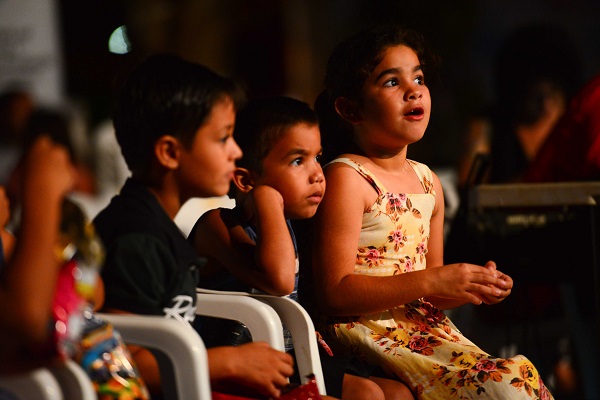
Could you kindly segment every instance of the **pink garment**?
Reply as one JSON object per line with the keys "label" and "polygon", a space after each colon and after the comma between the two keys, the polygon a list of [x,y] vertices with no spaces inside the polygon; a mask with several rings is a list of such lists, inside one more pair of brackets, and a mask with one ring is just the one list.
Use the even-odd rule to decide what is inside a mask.
{"label": "pink garment", "polygon": [[77,279],[78,271],[77,262],[72,259],[64,264],[58,277],[57,288],[52,309],[54,320],[54,339],[59,356],[66,358],[70,358],[77,352],[83,329],[83,310],[86,302],[77,289]]}

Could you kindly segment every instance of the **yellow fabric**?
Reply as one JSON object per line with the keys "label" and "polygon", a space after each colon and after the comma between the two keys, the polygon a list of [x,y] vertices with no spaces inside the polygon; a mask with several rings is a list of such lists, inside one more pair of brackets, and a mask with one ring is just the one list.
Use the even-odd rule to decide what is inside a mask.
{"label": "yellow fabric", "polygon": [[[461,334],[448,317],[429,303],[422,299],[378,313],[359,317],[328,319],[328,330],[344,348],[395,376],[408,385],[419,399],[553,399],[532,363],[522,355],[507,359],[496,358],[486,353]],[[389,193],[373,174],[361,165],[349,159],[338,159],[333,161],[349,164],[368,181],[378,193],[378,198],[363,218],[355,269],[355,273],[383,276],[405,273],[425,268],[430,219],[434,208],[436,194],[433,186],[432,173],[426,165],[408,160],[423,185],[424,193],[416,194]]]}

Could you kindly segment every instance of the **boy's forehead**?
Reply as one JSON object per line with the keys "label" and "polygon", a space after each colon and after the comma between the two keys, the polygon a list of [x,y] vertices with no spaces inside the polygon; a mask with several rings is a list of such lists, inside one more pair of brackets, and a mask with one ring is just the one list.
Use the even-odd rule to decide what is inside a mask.
{"label": "boy's forehead", "polygon": [[216,100],[208,112],[200,128],[208,126],[218,127],[219,126],[229,126],[233,127],[235,120],[235,110],[233,102],[229,97],[222,97],[224,98]]}
{"label": "boy's forehead", "polygon": [[305,153],[305,152],[312,151],[316,144],[320,147],[320,133],[318,125],[302,122],[285,128],[281,131],[277,138],[274,139],[267,153],[267,157],[273,153],[277,153],[281,155]]}

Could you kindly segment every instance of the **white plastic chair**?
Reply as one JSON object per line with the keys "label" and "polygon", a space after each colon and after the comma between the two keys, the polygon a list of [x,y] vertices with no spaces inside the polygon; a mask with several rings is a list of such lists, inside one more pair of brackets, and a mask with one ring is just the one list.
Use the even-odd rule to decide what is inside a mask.
{"label": "white plastic chair", "polygon": [[[211,399],[210,379],[208,373],[208,363],[205,346],[200,337],[193,328],[178,321],[160,316],[149,316],[126,314],[111,314],[99,313],[98,316],[112,323],[121,334],[125,342],[146,347],[154,351],[160,366],[161,380],[166,397],[170,399]],[[197,314],[238,320],[247,324],[255,340],[265,341],[275,348],[284,350],[284,343],[282,325],[277,313],[268,305],[249,297],[233,296],[198,295]]]}
{"label": "white plastic chair", "polygon": [[67,360],[64,364],[58,367],[53,366],[49,368],[50,372],[58,382],[64,398],[66,400],[97,400],[97,394],[94,389],[91,380],[81,366],[72,360]]}
{"label": "white plastic chair", "polygon": [[269,343],[272,348],[282,351],[285,351],[282,322],[278,313],[270,306],[249,296],[242,296],[237,292],[231,292],[209,291],[198,290],[197,295],[197,306],[196,314],[205,316],[235,320],[240,322],[247,326],[251,333],[254,341],[263,341]]}
{"label": "white plastic chair", "polygon": [[[10,399],[28,400],[32,399],[41,400],[97,400],[97,395],[94,389],[91,381],[83,369],[75,362],[68,359],[65,363],[45,368],[40,368],[25,374],[14,376],[9,376],[0,378],[0,388],[8,392]],[[4,398],[2,392],[0,392],[0,398]]]}
{"label": "white plastic chair", "polygon": [[7,393],[9,399],[15,398],[21,400],[39,399],[40,400],[65,400],[59,383],[49,369],[45,368],[39,368],[27,373],[11,376],[0,377],[0,397],[2,397],[3,392]]}
{"label": "white plastic chair", "polygon": [[[198,310],[204,314],[204,307],[214,307],[218,304],[224,307],[231,307],[235,297],[257,300],[269,306],[278,316],[277,320],[272,316],[274,322],[280,320],[286,328],[290,331],[294,345],[295,356],[301,378],[314,373],[321,396],[326,395],[326,391],[313,321],[304,308],[298,303],[286,297],[282,297],[242,292],[219,291],[204,289],[197,289],[198,295]],[[253,319],[245,315],[245,311],[239,310],[239,318],[232,316],[232,310],[216,309],[209,315],[224,318],[228,310],[230,318],[241,322],[248,326],[254,340],[262,340],[256,337],[254,327],[249,325],[245,320]],[[281,331],[281,325],[277,331]]]}
{"label": "white plastic chair", "polygon": [[161,316],[149,316],[126,314],[109,314],[99,313],[98,316],[113,324],[120,333],[127,344],[136,344],[150,349],[154,351],[160,366],[161,379],[166,398],[173,399],[181,399],[208,400],[212,399],[208,367],[208,361],[205,347],[200,337],[191,326],[187,327],[179,321]]}
{"label": "white plastic chair", "polygon": [[[163,387],[167,398],[172,399],[210,399],[211,395],[206,350],[200,337],[194,329],[178,321],[160,316],[148,316],[125,314],[109,314],[99,313],[98,316],[112,323],[121,334],[126,343],[140,345],[157,351]],[[300,305],[286,298],[256,295],[238,292],[198,291],[197,296],[197,315],[229,319],[241,322],[247,326],[255,341],[265,341],[273,348],[284,351],[284,343],[282,318],[290,331],[295,342],[299,369],[302,376],[312,373],[316,376],[320,391],[325,394],[324,382],[312,322]]]}

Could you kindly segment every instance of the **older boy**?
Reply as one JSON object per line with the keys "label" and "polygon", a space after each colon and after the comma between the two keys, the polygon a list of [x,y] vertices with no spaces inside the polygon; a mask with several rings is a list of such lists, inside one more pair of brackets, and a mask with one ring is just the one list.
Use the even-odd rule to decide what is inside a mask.
{"label": "older boy", "polygon": [[[114,117],[115,133],[125,160],[132,174],[120,192],[94,220],[96,228],[106,247],[106,260],[102,273],[106,288],[105,311],[111,312],[162,315],[191,323],[195,315],[195,290],[201,261],[173,221],[182,204],[192,197],[220,196],[227,192],[240,151],[232,136],[236,110],[241,98],[236,86],[230,81],[201,66],[170,55],[158,55],[149,58],[129,76],[119,96]],[[210,376],[213,383],[232,382],[256,390],[262,394],[277,397],[293,371],[291,357],[260,343],[251,343],[237,348],[223,347],[209,349]],[[160,392],[158,368],[149,350],[133,347],[132,351],[141,374],[153,393]]]}

